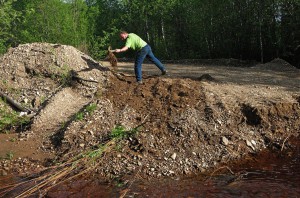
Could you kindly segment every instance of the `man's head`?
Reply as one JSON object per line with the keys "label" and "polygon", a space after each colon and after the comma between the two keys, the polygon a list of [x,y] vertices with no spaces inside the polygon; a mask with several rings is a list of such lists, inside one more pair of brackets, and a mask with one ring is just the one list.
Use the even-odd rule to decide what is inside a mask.
{"label": "man's head", "polygon": [[119,37],[120,35],[121,40],[125,40],[128,36],[128,33],[125,31],[121,31]]}

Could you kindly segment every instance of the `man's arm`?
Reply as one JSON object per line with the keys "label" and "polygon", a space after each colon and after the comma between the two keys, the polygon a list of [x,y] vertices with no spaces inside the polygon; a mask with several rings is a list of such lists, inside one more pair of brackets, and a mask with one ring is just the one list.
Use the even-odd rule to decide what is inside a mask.
{"label": "man's arm", "polygon": [[127,51],[129,48],[126,46],[124,46],[124,47],[120,49],[116,49],[115,52],[118,53]]}

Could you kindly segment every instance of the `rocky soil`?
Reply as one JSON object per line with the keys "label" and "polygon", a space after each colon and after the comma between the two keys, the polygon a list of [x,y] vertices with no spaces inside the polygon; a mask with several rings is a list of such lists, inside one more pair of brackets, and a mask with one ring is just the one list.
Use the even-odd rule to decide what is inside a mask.
{"label": "rocky soil", "polygon": [[[136,84],[132,69],[132,63],[119,63],[118,72],[112,72],[108,62],[98,62],[70,46],[41,43],[33,43],[19,46],[10,50],[0,59],[1,91],[26,108],[25,114],[32,116],[31,121],[28,125],[4,130],[0,133],[1,156],[0,175],[27,173],[36,171],[84,151],[95,147],[107,141],[112,130],[119,125],[130,131],[140,125],[137,135],[124,140],[114,149],[102,156],[98,166],[94,172],[107,179],[137,173],[144,178],[150,177],[157,178],[183,175],[196,174],[245,157],[250,153],[256,153],[267,148],[285,149],[289,147],[289,137],[298,137],[300,130],[300,70],[280,59],[264,64],[245,63],[235,60],[218,60],[206,62],[195,60],[191,64],[181,63],[166,63],[169,76],[158,76],[159,72],[154,65],[144,64],[143,85]],[[1,109],[13,110],[10,105],[2,101],[0,105]],[[85,109],[92,104],[96,109],[91,113]],[[79,120],[78,115],[82,116]]]}

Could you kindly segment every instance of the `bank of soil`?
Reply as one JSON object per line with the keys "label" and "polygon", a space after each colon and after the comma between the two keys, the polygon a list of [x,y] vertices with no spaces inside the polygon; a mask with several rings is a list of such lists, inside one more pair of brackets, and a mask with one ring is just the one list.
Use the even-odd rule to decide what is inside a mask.
{"label": "bank of soil", "polygon": [[[2,158],[0,169],[2,175],[36,171],[61,160],[97,146],[107,141],[112,130],[119,126],[129,130],[141,125],[136,136],[124,140],[112,150],[103,156],[94,172],[98,177],[112,178],[137,174],[143,178],[157,178],[196,174],[245,157],[248,153],[256,153],[266,148],[286,149],[290,145],[289,140],[292,136],[298,137],[300,130],[300,70],[280,59],[264,64],[246,63],[236,60],[198,60],[178,62],[166,62],[168,76],[160,76],[159,70],[153,65],[145,63],[143,67],[143,85],[138,85],[135,81],[132,62],[119,62],[118,71],[112,72],[108,62],[97,62],[88,56],[69,46],[40,43],[21,45],[12,49],[0,59],[1,91],[29,109],[27,113],[34,116],[26,127],[8,129],[0,134],[1,149],[0,154]],[[93,104],[96,108],[92,113],[86,112],[86,106]],[[1,108],[11,108],[7,103],[1,102]],[[75,119],[78,114],[84,115],[81,119]],[[13,154],[12,159],[8,158],[8,153]]]}

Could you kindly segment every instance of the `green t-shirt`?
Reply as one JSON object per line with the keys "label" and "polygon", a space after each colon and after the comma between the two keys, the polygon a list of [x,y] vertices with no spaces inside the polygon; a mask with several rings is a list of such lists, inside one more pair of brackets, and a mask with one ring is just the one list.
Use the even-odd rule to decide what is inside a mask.
{"label": "green t-shirt", "polygon": [[137,35],[133,33],[129,33],[127,39],[126,38],[126,42],[125,46],[134,50],[138,50],[137,51],[141,49],[147,45],[148,44]]}

